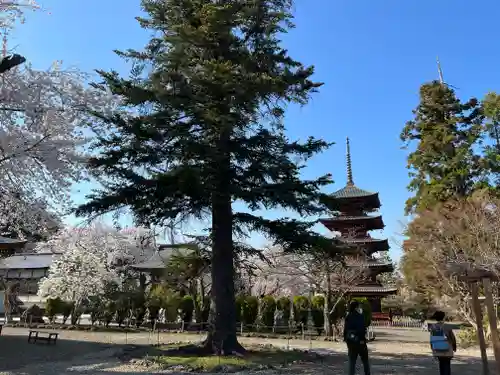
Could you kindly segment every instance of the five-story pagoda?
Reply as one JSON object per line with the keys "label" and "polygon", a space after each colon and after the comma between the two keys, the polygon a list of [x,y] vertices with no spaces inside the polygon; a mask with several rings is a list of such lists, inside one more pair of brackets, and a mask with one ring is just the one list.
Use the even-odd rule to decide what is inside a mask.
{"label": "five-story pagoda", "polygon": [[350,260],[350,267],[363,267],[365,271],[358,284],[349,288],[348,292],[349,296],[365,297],[370,301],[373,312],[381,312],[381,298],[397,293],[397,288],[384,286],[377,279],[377,275],[393,271],[392,263],[378,260],[373,256],[378,252],[385,252],[389,250],[389,245],[387,239],[375,239],[370,236],[369,231],[383,229],[384,225],[381,215],[373,215],[381,206],[378,193],[369,192],[355,186],[353,180],[351,161],[349,139],[346,139],[347,156],[347,183],[345,187],[335,192],[332,196],[335,200],[338,215],[334,217],[320,220],[323,225],[331,231],[340,233],[340,240],[350,246],[346,246]]}

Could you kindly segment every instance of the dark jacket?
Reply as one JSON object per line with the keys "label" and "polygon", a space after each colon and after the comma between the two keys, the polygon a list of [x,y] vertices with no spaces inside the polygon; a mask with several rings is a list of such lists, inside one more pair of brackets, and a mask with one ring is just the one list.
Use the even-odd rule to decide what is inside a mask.
{"label": "dark jacket", "polygon": [[356,312],[351,312],[347,315],[345,319],[344,330],[344,341],[346,341],[347,335],[349,332],[353,332],[361,339],[366,338],[367,328],[365,324],[365,320],[363,315],[355,311]]}

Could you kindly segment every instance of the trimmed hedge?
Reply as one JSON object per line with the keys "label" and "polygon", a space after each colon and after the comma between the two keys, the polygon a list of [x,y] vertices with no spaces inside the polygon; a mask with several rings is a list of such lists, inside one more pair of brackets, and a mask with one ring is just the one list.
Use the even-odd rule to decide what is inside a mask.
{"label": "trimmed hedge", "polygon": [[[107,327],[112,322],[116,322],[119,326],[132,324],[138,327],[147,323],[154,327],[159,317],[159,312],[163,309],[166,322],[183,321],[187,327],[193,320],[195,313],[195,305],[193,297],[188,295],[182,297],[159,286],[153,288],[148,294],[117,295],[115,300],[92,300],[90,304],[85,307],[85,312],[91,314],[92,323],[101,322]],[[315,296],[310,300],[307,296],[281,297],[276,299],[272,296],[259,297],[239,295],[236,299],[236,317],[238,322],[244,325],[248,329],[252,330],[258,322],[267,329],[274,327],[274,319],[276,310],[280,310],[283,317],[281,324],[289,324],[296,325],[297,329],[307,326],[310,309],[315,329],[321,334],[324,324],[324,307],[325,299],[322,295]],[[84,311],[81,307],[76,309],[74,304],[57,299],[48,299],[46,305],[46,314],[51,322],[56,315],[63,315],[66,321],[71,315],[71,325],[76,325],[79,317]],[[340,321],[346,315],[348,300],[341,300],[330,317],[334,321]],[[370,325],[372,316],[370,302],[365,298],[352,298],[362,304],[363,312],[367,325]],[[209,301],[207,297],[204,311],[198,311],[203,318],[201,324],[208,321]],[[294,316],[294,322],[290,322],[292,307]]]}

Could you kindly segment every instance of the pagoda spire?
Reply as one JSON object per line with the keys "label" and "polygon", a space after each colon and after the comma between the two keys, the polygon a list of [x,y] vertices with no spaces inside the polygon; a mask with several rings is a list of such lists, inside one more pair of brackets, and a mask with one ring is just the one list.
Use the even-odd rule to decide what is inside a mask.
{"label": "pagoda spire", "polygon": [[445,84],[443,76],[443,74],[439,57],[437,57],[437,64],[439,80],[441,84]]}
{"label": "pagoda spire", "polygon": [[352,168],[351,159],[350,146],[349,137],[347,137],[346,140],[346,153],[347,173],[347,185],[351,186],[354,185],[353,179]]}

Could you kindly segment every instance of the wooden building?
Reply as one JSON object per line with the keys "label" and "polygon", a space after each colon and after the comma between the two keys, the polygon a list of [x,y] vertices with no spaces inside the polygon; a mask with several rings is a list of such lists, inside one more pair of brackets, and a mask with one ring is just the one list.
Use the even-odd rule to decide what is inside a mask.
{"label": "wooden building", "polygon": [[347,183],[345,187],[333,193],[336,208],[338,215],[334,217],[320,220],[323,225],[331,231],[340,233],[340,240],[347,245],[346,250],[350,259],[348,263],[350,267],[360,267],[366,269],[360,283],[349,289],[349,296],[365,297],[370,301],[373,312],[381,312],[381,298],[398,293],[395,286],[384,286],[377,279],[377,275],[393,271],[393,263],[380,261],[373,255],[379,252],[385,252],[389,250],[389,245],[387,239],[376,239],[371,237],[369,233],[372,230],[380,230],[385,227],[381,215],[373,215],[381,206],[378,193],[370,192],[359,188],[354,184],[352,171],[349,138],[346,142],[347,152]]}

